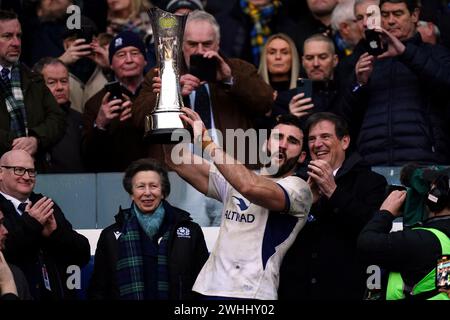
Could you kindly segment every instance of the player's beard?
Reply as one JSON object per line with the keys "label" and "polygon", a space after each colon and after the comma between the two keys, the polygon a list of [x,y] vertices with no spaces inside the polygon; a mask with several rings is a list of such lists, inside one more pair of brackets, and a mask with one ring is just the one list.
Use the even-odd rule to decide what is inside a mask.
{"label": "player's beard", "polygon": [[[278,171],[271,177],[278,178],[283,176],[287,173],[291,171],[297,167],[298,163],[298,159],[300,158],[301,154],[301,152],[299,155],[286,160],[278,169]],[[283,151],[283,153],[286,159],[286,155]]]}

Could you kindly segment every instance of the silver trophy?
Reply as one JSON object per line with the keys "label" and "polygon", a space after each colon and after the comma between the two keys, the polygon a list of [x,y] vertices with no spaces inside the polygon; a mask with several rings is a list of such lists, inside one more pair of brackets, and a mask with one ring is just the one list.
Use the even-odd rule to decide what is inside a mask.
{"label": "silver trophy", "polygon": [[183,36],[187,15],[181,16],[172,14],[157,8],[150,8],[149,13],[153,31],[155,50],[157,61],[157,66],[160,70],[161,86],[160,93],[157,95],[156,104],[151,114],[147,115],[145,119],[145,135],[151,142],[160,143],[175,143],[178,141],[170,141],[173,131],[184,128],[183,124],[179,116],[182,112],[180,108],[184,107],[179,81],[180,71],[180,66],[182,62],[182,46]]}

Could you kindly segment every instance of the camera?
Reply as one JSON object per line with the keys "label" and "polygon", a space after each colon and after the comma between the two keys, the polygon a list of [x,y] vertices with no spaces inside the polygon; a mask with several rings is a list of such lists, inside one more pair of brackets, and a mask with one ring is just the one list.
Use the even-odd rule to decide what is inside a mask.
{"label": "camera", "polygon": [[[448,185],[448,176],[450,176],[450,167],[436,166],[426,166],[415,163],[408,163],[401,168],[400,175],[400,183],[408,188],[405,210],[403,216],[403,222],[404,226],[413,226],[423,221],[429,217],[429,211],[437,212],[444,206],[446,206],[446,200],[448,193],[448,187],[431,188],[440,176],[440,181],[445,181],[444,176],[447,176],[447,187]],[[436,208],[430,208],[431,203],[432,201]],[[442,194],[435,194],[437,190]]]}
{"label": "camera", "polygon": [[393,185],[388,185],[386,188],[386,196],[387,196],[391,193],[396,190],[399,191],[407,191],[407,187],[406,187],[402,185],[391,184]]}
{"label": "camera", "polygon": [[201,81],[212,82],[216,82],[216,77],[218,62],[216,58],[204,58],[202,54],[190,55],[190,62],[189,73],[200,79]]}

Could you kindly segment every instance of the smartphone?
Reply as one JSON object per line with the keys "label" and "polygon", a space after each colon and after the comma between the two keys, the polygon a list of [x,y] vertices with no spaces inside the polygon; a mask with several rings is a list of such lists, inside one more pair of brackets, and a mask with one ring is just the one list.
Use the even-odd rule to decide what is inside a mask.
{"label": "smartphone", "polygon": [[[105,90],[110,93],[110,95],[108,99],[108,101],[113,101],[111,100],[119,99],[123,100],[122,93],[122,88],[119,82],[117,81],[113,81],[105,84]],[[118,110],[116,110],[115,113],[119,113],[123,110],[120,109]]]}
{"label": "smartphone", "polygon": [[94,31],[92,26],[86,25],[88,26],[82,26],[78,34],[78,38],[84,39],[86,43],[86,44],[90,44],[92,42],[94,34]]}
{"label": "smartphone", "polygon": [[200,53],[196,55],[190,55],[190,62],[189,73],[197,77],[202,81],[211,82],[216,82],[216,77],[218,62],[215,58],[205,58]]}
{"label": "smartphone", "polygon": [[297,94],[300,93],[304,93],[304,98],[312,98],[312,90],[313,92],[312,80],[308,79],[299,78],[298,80],[297,78]]}
{"label": "smartphone", "polygon": [[446,289],[450,289],[450,255],[442,255],[438,260],[436,268],[436,288],[438,289],[442,288]]}
{"label": "smartphone", "polygon": [[370,55],[377,56],[383,53],[387,50],[387,44],[382,41],[381,35],[382,34],[374,30],[369,29],[365,30],[365,38],[367,51]]}

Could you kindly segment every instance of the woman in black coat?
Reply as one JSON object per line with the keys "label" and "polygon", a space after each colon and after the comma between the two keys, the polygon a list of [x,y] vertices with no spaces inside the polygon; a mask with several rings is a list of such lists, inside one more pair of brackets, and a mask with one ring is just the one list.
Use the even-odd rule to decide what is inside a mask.
{"label": "woman in black coat", "polygon": [[104,229],[100,236],[97,247],[93,274],[88,292],[89,299],[159,300],[193,299],[195,294],[191,290],[197,276],[208,256],[208,252],[202,231],[199,225],[193,222],[188,213],[169,204],[165,199],[170,194],[170,184],[166,170],[157,162],[152,159],[141,159],[134,162],[127,168],[123,181],[123,185],[133,201],[130,209],[120,210],[116,217],[116,223]]}

